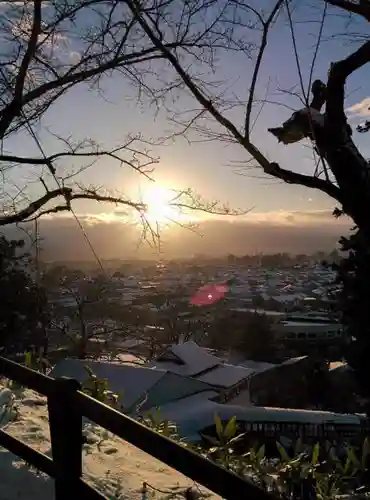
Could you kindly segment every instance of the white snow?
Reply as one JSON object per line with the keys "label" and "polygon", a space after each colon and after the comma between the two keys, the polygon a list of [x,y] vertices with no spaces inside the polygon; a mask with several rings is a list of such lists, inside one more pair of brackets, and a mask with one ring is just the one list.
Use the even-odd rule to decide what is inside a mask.
{"label": "white snow", "polygon": [[109,389],[120,396],[119,401],[124,408],[128,408],[135,404],[146,393],[162,378],[167,374],[166,370],[154,370],[146,367],[128,366],[125,364],[117,364],[108,362],[94,361],[83,362],[77,359],[69,359],[67,358],[57,363],[50,373],[52,377],[68,376],[77,380],[81,383],[87,379],[87,373],[84,366],[88,366],[98,378],[109,380]]}
{"label": "white snow", "polygon": [[[112,435],[105,430],[89,422],[85,426],[84,430],[88,443],[84,445],[83,456],[84,479],[93,485],[110,499],[141,499],[141,494],[140,490],[144,481],[158,489],[165,490],[178,486],[184,489],[188,487],[199,488],[193,481],[126,442]],[[42,473],[38,474],[27,466],[22,460],[3,448],[0,448],[0,500],[54,500],[54,483],[52,479]],[[15,390],[15,403],[18,415],[14,421],[5,423],[2,427],[7,432],[37,450],[51,456],[49,426],[46,399],[33,391],[27,390]],[[220,498],[204,489],[198,489],[211,498]],[[6,391],[3,395],[2,401],[7,401],[10,393]],[[153,491],[153,496],[161,497],[165,495]]]}
{"label": "white snow", "polygon": [[355,427],[360,425],[361,421],[360,417],[355,414],[342,414],[326,411],[248,406],[243,407],[236,404],[221,404],[215,400],[215,393],[207,392],[185,398],[181,401],[175,401],[162,406],[161,409],[161,417],[176,422],[182,435],[186,435],[188,440],[195,443],[199,437],[199,432],[214,424],[214,418],[216,414],[224,421],[229,421],[234,415],[238,421],[247,423],[270,422],[274,424],[278,422],[285,423],[303,423],[315,425],[322,424],[342,424],[351,425]]}
{"label": "white snow", "polygon": [[[208,352],[193,341],[191,341],[181,344],[175,344],[170,346],[163,355],[158,358],[151,364],[149,366],[166,370],[185,376],[193,377],[206,370],[209,370],[221,364],[221,360],[218,358],[208,353]],[[178,364],[179,361],[182,364]]]}
{"label": "white snow", "polygon": [[197,376],[197,380],[204,382],[213,386],[229,388],[241,381],[250,377],[256,371],[244,367],[225,364],[220,365],[203,374],[204,375]]}
{"label": "white snow", "polygon": [[148,365],[155,370],[164,370],[184,376],[194,378],[211,386],[222,387],[231,387],[242,380],[250,377],[256,370],[243,366],[236,366],[232,364],[227,364],[221,359],[209,353],[193,341],[189,341],[182,344],[172,345],[166,350],[164,354]]}

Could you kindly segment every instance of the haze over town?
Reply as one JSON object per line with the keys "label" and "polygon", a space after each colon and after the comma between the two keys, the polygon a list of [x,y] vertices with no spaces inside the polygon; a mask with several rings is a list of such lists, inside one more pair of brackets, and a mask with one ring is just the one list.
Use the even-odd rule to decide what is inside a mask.
{"label": "haze over town", "polygon": [[370,218],[370,96],[370,0],[10,0],[0,2],[0,348],[0,500],[99,499],[203,499],[201,484],[223,499],[370,500]]}
{"label": "haze over town", "polygon": [[[262,253],[274,253],[285,252],[294,254],[311,253],[318,251],[330,251],[337,246],[338,238],[347,233],[350,225],[346,219],[336,221],[330,211],[294,212],[282,212],[262,214],[252,212],[246,216],[199,221],[193,229],[174,225],[161,230],[161,240],[160,251],[151,247],[145,242],[140,242],[140,225],[134,225],[115,220],[107,221],[97,217],[79,217],[90,240],[99,256],[104,259],[147,258],[187,258],[200,253],[214,257],[220,257],[230,254],[240,255]],[[95,258],[74,218],[59,216],[49,219],[45,218],[39,223],[40,245],[42,258],[48,261],[57,260],[91,260]],[[14,228],[6,230],[6,234],[24,237],[23,233]],[[34,227],[29,224],[28,229],[32,237]]]}
{"label": "haze over town", "polygon": [[[338,236],[347,232],[349,224],[330,216],[335,206],[332,199],[318,190],[276,180],[249,162],[249,153],[235,141],[225,137],[217,124],[209,116],[202,120],[198,128],[188,131],[186,138],[180,133],[182,121],[193,116],[195,103],[186,92],[176,89],[154,103],[149,95],[140,94],[130,78],[125,79],[119,72],[102,76],[99,82],[99,92],[93,92],[88,81],[77,85],[56,100],[43,116],[37,135],[43,149],[47,154],[66,149],[64,139],[70,138],[74,144],[90,140],[106,150],[120,146],[137,137],[131,145],[135,150],[150,155],[146,158],[135,152],[135,165],[148,163],[148,169],[155,168],[151,181],[130,166],[131,150],[123,151],[124,163],[117,162],[111,157],[98,158],[88,169],[85,158],[62,158],[57,160],[59,180],[66,178],[66,184],[111,193],[126,200],[148,202],[151,221],[167,218],[178,222],[178,214],[166,208],[166,189],[184,190],[191,188],[208,200],[219,200],[233,208],[253,209],[242,222],[203,222],[204,238],[198,238],[175,227],[163,236],[162,251],[173,257],[202,252],[213,254],[276,251],[300,252],[304,249],[311,251],[332,248]],[[286,15],[283,11],[272,28],[257,84],[252,114],[254,122],[251,134],[253,141],[269,159],[276,161],[284,168],[303,174],[312,173],[315,165],[313,152],[307,140],[288,146],[280,145],[267,129],[282,123],[300,106],[297,64],[292,49],[292,35]],[[101,253],[117,256],[137,251],[134,233],[118,221],[115,214],[124,212],[127,207],[77,200],[72,205],[83,224]],[[247,93],[246,75],[252,74],[256,54],[254,48],[250,57],[243,52],[219,52],[216,70],[217,84],[215,93],[224,96],[219,108],[239,127],[243,124]],[[43,194],[45,190],[39,179],[41,173],[50,190],[55,188],[55,181],[44,168],[41,172],[33,166],[18,165],[6,171],[4,189],[5,207],[15,199],[18,206],[24,206],[28,200]],[[314,78],[324,78],[328,70],[328,61],[338,60],[352,51],[344,38],[338,41],[337,34],[347,32],[346,18],[338,16],[335,9],[329,8],[324,28],[324,37],[314,61]],[[312,41],[318,36],[322,12],[308,5],[300,4],[294,11],[292,20],[310,19],[306,29],[295,32],[303,77],[307,82],[315,51]],[[350,77],[347,86],[346,111],[353,128],[368,116],[368,90],[363,82],[368,81],[369,69],[366,65]],[[69,253],[67,240],[77,232],[61,213],[40,223],[46,253]],[[40,156],[40,151],[28,129],[21,129],[8,140],[8,151],[14,147],[21,155]],[[82,49],[73,37],[68,41],[63,33],[56,46],[59,55],[73,64]],[[170,68],[160,62],[152,70],[169,84],[174,75]],[[370,151],[366,134],[356,134],[355,139],[365,157]],[[350,21],[353,30],[360,35],[367,32],[367,24],[360,19]],[[73,239],[74,252],[86,253],[82,235]],[[259,44],[259,31],[249,30],[244,40]],[[203,69],[203,79],[215,83],[212,71]],[[215,134],[211,140],[203,135],[204,126]],[[218,231],[226,231],[227,238],[217,239]],[[154,85],[154,81],[145,78],[145,83]],[[205,216],[197,212],[197,217],[202,221]],[[1,9],[6,9],[9,3],[5,2]],[[200,69],[193,65],[194,74]]]}

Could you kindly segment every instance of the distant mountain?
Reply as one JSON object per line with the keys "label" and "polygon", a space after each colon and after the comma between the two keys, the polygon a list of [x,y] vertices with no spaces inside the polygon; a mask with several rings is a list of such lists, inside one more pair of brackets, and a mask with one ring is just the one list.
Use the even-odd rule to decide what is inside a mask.
{"label": "distant mountain", "polygon": [[[246,254],[287,252],[309,254],[318,251],[330,251],[335,247],[340,236],[348,233],[349,225],[332,219],[322,223],[304,224],[274,224],[266,222],[253,222],[237,219],[214,220],[200,223],[196,234],[188,229],[179,227],[164,230],[161,237],[161,251],[164,258],[175,258],[188,257],[198,253],[216,257],[228,254],[242,255]],[[82,220],[87,234],[98,255],[104,259],[153,258],[157,256],[156,250],[144,242],[140,242],[140,232],[138,228],[125,223],[115,222],[110,223],[98,221],[91,223],[91,219]],[[44,260],[86,261],[94,258],[82,232],[74,220],[64,217],[40,220],[40,229],[42,256]],[[15,227],[10,226],[3,228],[3,232],[8,238],[25,237],[25,232]],[[24,226],[29,230],[32,238],[33,225]]]}

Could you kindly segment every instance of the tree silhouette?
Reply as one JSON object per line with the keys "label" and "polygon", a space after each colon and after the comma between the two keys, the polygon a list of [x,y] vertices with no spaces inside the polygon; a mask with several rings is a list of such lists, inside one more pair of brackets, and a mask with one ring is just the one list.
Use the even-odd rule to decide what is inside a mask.
{"label": "tree silhouette", "polygon": [[240,337],[238,343],[238,350],[243,353],[246,359],[258,361],[272,362],[275,361],[278,355],[278,345],[271,322],[267,316],[263,314],[253,313],[249,313],[246,318],[244,331]]}
{"label": "tree silhouette", "polygon": [[[69,346],[70,355],[83,359],[89,354],[89,340],[97,336],[97,332],[104,333],[108,340],[110,329],[104,329],[104,317],[108,316],[110,311],[109,304],[106,300],[109,291],[100,277],[88,278],[81,270],[62,267],[49,268],[42,276],[42,282],[50,298],[51,293],[56,293],[59,300],[50,307],[52,314],[51,326],[62,334],[60,338]],[[68,307],[64,306],[66,299],[69,303]]]}
{"label": "tree silhouette", "polygon": [[45,330],[49,322],[49,313],[44,289],[33,280],[29,272],[29,260],[23,249],[25,241],[19,240],[8,241],[4,236],[0,236],[0,299],[1,303],[0,314],[0,347],[3,355],[9,355],[28,350],[33,347],[38,348],[44,347],[45,335]]}
{"label": "tree silhouette", "polygon": [[[184,118],[184,114],[174,114],[184,133],[190,136],[189,128],[209,141],[217,140],[238,145],[246,155],[245,164],[249,168],[259,168],[266,174],[290,184],[303,186],[321,191],[330,197],[338,206],[334,211],[335,216],[345,214],[354,221],[356,233],[344,245],[360,258],[355,262],[354,256],[349,265],[358,277],[343,282],[350,287],[343,295],[352,296],[357,305],[346,308],[347,324],[353,319],[351,335],[358,343],[357,351],[369,358],[370,352],[365,341],[359,339],[370,339],[370,287],[365,282],[370,273],[368,268],[370,243],[370,186],[369,163],[355,144],[352,129],[348,124],[345,109],[345,87],[348,79],[370,62],[370,42],[366,33],[360,35],[354,49],[340,60],[327,62],[328,74],[326,80],[314,79],[315,63],[320,45],[324,43],[323,30],[329,14],[336,13],[349,15],[370,23],[370,2],[350,0],[320,0],[315,7],[321,9],[311,68],[302,69],[297,44],[292,2],[288,0],[277,0],[268,11],[265,4],[261,9],[253,3],[230,1],[226,6],[221,2],[213,2],[210,11],[219,13],[212,30],[214,41],[223,36],[228,39],[228,52],[238,51],[238,62],[243,55],[254,56],[254,67],[245,85],[249,90],[247,97],[230,92],[228,87],[215,84],[216,77],[211,82],[199,81],[195,66],[190,63],[190,58],[183,58],[166,45],[166,33],[151,22],[149,16],[139,10],[139,3],[135,0],[128,0],[127,5],[137,18],[141,28],[156,49],[160,51],[178,78],[197,104],[191,118]],[[305,139],[311,143],[315,158],[311,174],[298,172],[284,167],[274,160],[258,146],[261,142],[254,133],[254,126],[264,106],[269,103],[269,96],[262,100],[257,98],[258,91],[257,86],[263,70],[264,57],[275,26],[279,20],[287,25],[290,32],[293,52],[298,71],[299,94],[294,87],[284,93],[300,98],[301,105],[279,126],[268,128],[269,132],[283,145],[294,144]],[[361,364],[362,387],[370,399],[370,363]],[[369,126],[366,122],[357,132],[366,132]],[[247,48],[246,39],[256,42]],[[211,67],[217,76],[217,62]],[[356,280],[356,298],[352,280]],[[253,36],[259,33],[259,43]],[[361,309],[356,320],[353,315]],[[227,81],[233,89],[231,78]],[[304,75],[309,75],[306,83]]]}
{"label": "tree silhouette", "polygon": [[[137,92],[139,102],[145,101],[160,106],[166,93],[179,84],[161,85],[164,63],[162,49],[156,47],[141,28],[138,15],[145,12],[155,25],[178,26],[176,30],[168,30],[167,41],[162,44],[165,49],[183,49],[201,61],[209,60],[213,49],[207,25],[200,31],[193,26],[202,19],[207,3],[168,1],[136,3],[133,10],[133,4],[111,0],[48,1],[33,0],[22,2],[2,2],[0,36],[5,42],[0,57],[0,139],[1,143],[0,164],[4,187],[0,196],[3,210],[0,216],[0,225],[22,222],[44,214],[72,210],[74,201],[90,200],[121,205],[129,212],[135,210],[144,222],[147,206],[140,200],[133,200],[121,191],[80,184],[79,175],[92,165],[99,164],[103,170],[107,162],[121,169],[128,169],[151,180],[154,165],[159,161],[150,151],[158,141],[146,139],[139,134],[127,135],[116,146],[107,147],[95,138],[87,137],[81,140],[59,134],[52,128],[45,126],[45,118],[49,110],[75,88],[82,85],[86,90],[103,96],[102,82],[105,77],[117,76]],[[174,193],[173,206],[216,210],[214,203],[206,205],[189,191]],[[35,128],[36,124],[48,137],[48,152],[44,147]],[[31,137],[35,147],[29,149],[24,138]],[[29,189],[31,172],[33,189]],[[49,152],[50,143],[55,149]]]}

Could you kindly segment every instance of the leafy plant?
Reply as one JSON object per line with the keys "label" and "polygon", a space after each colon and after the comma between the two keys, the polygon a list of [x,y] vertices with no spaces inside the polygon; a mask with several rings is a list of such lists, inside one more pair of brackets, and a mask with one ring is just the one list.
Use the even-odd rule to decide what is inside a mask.
{"label": "leafy plant", "polygon": [[[329,443],[324,448],[318,443],[312,446],[304,445],[301,439],[297,440],[294,451],[291,457],[280,441],[276,443],[281,458],[273,459],[266,457],[265,450],[265,445],[250,449],[245,453],[240,453],[238,444],[245,438],[245,433],[240,433],[235,415],[228,422],[223,422],[218,414],[214,417],[216,436],[203,435],[207,446],[191,445],[181,438],[177,425],[162,416],[161,409],[157,409],[142,416],[138,416],[139,421],[153,430],[188,447],[228,469],[247,479],[252,480],[268,491],[273,492],[281,498],[293,498],[297,500],[333,500],[345,495],[351,495],[352,498],[361,496],[368,490],[364,485],[367,481],[370,442],[367,437],[358,451],[353,447],[347,446],[344,457],[340,458],[336,454],[334,446]],[[107,386],[104,382],[95,392],[100,397],[107,392]],[[91,378],[97,383],[96,377]]]}
{"label": "leafy plant", "polygon": [[[51,365],[47,359],[41,356],[34,355],[30,350],[25,353],[24,361],[23,363],[25,367],[44,373],[51,369]],[[18,390],[25,389],[23,386],[16,381],[8,380],[7,385],[8,388],[14,391]]]}
{"label": "leafy plant", "polygon": [[138,420],[149,428],[163,435],[168,438],[179,441],[183,441],[180,436],[177,425],[167,419],[163,418],[160,408],[156,408],[155,411],[150,412],[143,416],[138,418]]}
{"label": "leafy plant", "polygon": [[46,371],[52,368],[48,360],[44,357],[40,355],[38,356],[34,354],[30,351],[28,351],[25,355],[24,365],[28,368],[44,373],[48,372]]}
{"label": "leafy plant", "polygon": [[241,434],[237,434],[238,428],[236,417],[233,417],[224,425],[220,418],[216,413],[215,418],[216,437],[206,435],[202,436],[213,446],[207,450],[208,456],[228,469],[232,468],[234,449],[237,442],[239,442],[243,435]]}
{"label": "leafy plant", "polygon": [[82,383],[82,391],[84,392],[93,398],[104,403],[110,404],[116,408],[119,408],[119,399],[121,395],[115,393],[109,389],[109,381],[105,378],[99,378],[93,371],[89,366],[85,365],[84,368],[87,374],[87,380]]}
{"label": "leafy plant", "polygon": [[[317,443],[312,446],[305,444],[299,438],[295,444],[294,451],[289,453],[280,442],[276,442],[279,458],[271,458],[266,455],[265,444],[242,452],[241,442],[246,434],[240,433],[235,415],[227,422],[222,421],[218,414],[214,416],[215,436],[203,435],[206,445],[192,445],[181,437],[177,424],[163,417],[160,407],[143,415],[137,414],[136,418],[144,425],[183,446],[188,447],[242,477],[255,482],[267,491],[275,494],[278,498],[300,500],[338,500],[344,497],[355,499],[368,498],[370,493],[369,478],[370,439],[366,437],[361,447],[347,446],[340,455],[329,441],[323,445]],[[92,397],[117,407],[119,395],[110,390],[108,380],[97,376],[90,367],[86,366],[87,379],[82,385],[82,389]],[[166,494],[165,498],[173,498],[177,496],[190,496],[175,488],[165,492],[150,486],[151,490]],[[98,449],[109,436],[106,430],[100,429],[104,431],[96,438]],[[122,498],[123,492],[120,482],[117,482],[113,498]],[[31,367],[32,357],[26,356],[25,364]],[[142,495],[147,498],[148,490]],[[139,403],[139,411],[143,403]]]}

